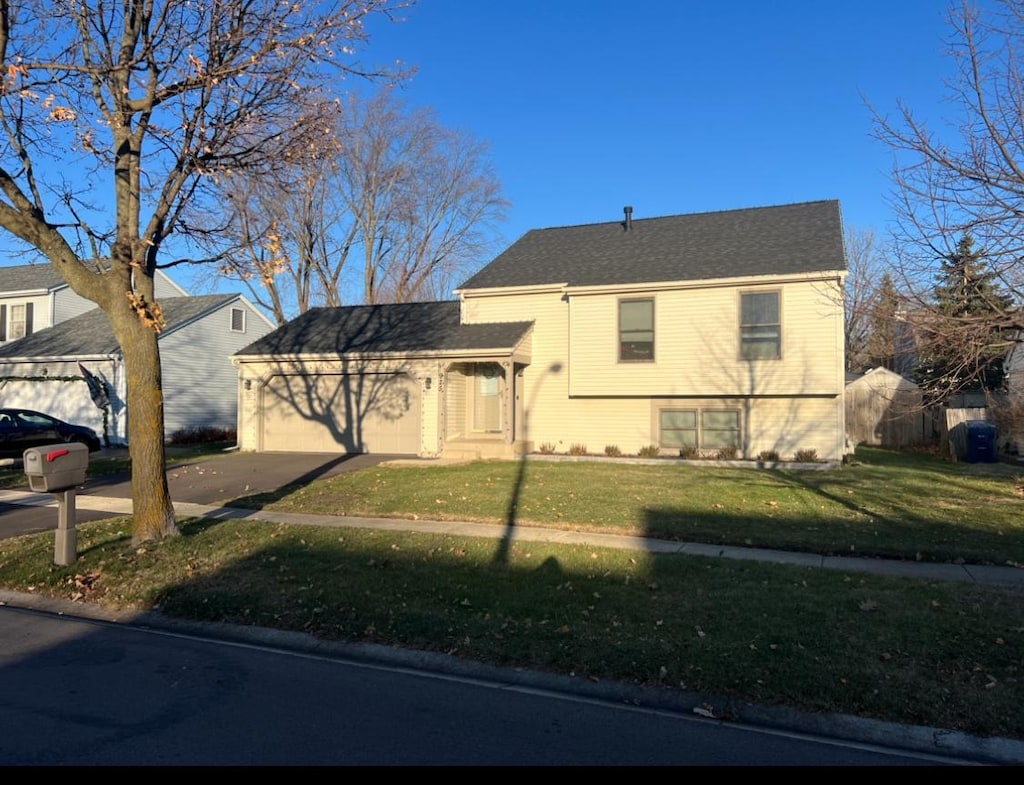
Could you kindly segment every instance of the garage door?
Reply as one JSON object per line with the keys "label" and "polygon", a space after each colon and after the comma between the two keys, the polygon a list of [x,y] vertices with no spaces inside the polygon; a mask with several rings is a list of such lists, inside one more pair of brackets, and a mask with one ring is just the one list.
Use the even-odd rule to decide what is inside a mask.
{"label": "garage door", "polygon": [[309,375],[279,375],[271,378],[262,391],[262,451],[305,452],[419,454],[421,442],[419,385],[407,374]]}

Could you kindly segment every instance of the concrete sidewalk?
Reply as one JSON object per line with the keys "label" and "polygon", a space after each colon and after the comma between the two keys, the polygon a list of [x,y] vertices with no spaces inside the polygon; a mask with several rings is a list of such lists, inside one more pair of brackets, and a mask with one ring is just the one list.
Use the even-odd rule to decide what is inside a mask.
{"label": "concrete sidewalk", "polygon": [[[670,541],[651,538],[587,532],[575,532],[531,526],[518,526],[510,533],[512,541],[581,545],[643,551],[648,553],[688,555],[764,562],[899,577],[940,580],[1024,589],[1024,567],[918,562],[889,559],[831,556],[809,553]],[[499,539],[510,536],[506,526],[473,522],[372,518],[290,513],[186,502],[174,502],[176,513],[186,517],[205,517],[219,520],[242,519],[299,525],[379,529]],[[84,494],[76,497],[76,509],[110,513],[114,515],[131,515],[132,499]],[[0,503],[34,506],[58,506],[52,494],[17,491],[0,491]]]}

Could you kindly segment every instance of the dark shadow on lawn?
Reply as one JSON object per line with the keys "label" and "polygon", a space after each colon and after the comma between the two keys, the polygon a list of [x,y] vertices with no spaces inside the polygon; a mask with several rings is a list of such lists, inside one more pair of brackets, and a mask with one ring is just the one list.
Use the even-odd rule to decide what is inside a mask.
{"label": "dark shadow on lawn", "polygon": [[[525,451],[520,457],[505,519],[505,532],[500,540],[492,562],[493,566],[507,566],[509,562],[509,556],[514,537],[518,514],[518,510],[521,494],[525,481],[527,458]],[[562,363],[554,362],[540,376],[535,385],[528,405],[523,409],[522,438],[524,445],[529,443],[529,418],[533,403],[545,379],[550,375],[558,375],[562,369]]]}

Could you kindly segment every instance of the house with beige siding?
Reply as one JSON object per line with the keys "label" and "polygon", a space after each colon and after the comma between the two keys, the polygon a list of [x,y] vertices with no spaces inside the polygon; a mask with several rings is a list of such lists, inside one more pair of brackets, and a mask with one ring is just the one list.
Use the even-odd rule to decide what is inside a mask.
{"label": "house with beige siding", "polygon": [[505,457],[543,449],[603,454],[610,445],[629,455],[654,448],[666,456],[734,450],[739,458],[772,451],[784,459],[810,449],[824,460],[839,460],[845,452],[843,286],[846,270],[840,207],[835,200],[654,218],[634,218],[629,207],[618,221],[530,231],[456,290],[456,301],[313,309],[240,351],[234,358],[239,374],[239,442],[242,449],[260,451],[376,452],[424,456]]}

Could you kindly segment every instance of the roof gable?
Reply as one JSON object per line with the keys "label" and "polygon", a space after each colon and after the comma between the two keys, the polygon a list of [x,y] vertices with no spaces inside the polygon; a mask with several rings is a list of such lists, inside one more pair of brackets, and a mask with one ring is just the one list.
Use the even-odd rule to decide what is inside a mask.
{"label": "roof gable", "polygon": [[556,284],[575,286],[611,285],[810,273],[846,269],[839,201],[835,200],[645,219],[530,231],[464,284],[461,290]]}
{"label": "roof gable", "polygon": [[[88,355],[102,355],[119,353],[120,349],[105,312],[97,308],[20,339],[0,346],[0,358],[59,357],[70,357]],[[165,320],[164,335],[181,328],[190,322],[238,298],[235,294],[167,298],[160,301]]]}
{"label": "roof gable", "polygon": [[[0,267],[0,296],[8,293],[32,291],[44,291],[48,292],[67,287],[66,283],[54,266],[47,261],[23,265]],[[187,296],[187,292],[161,270],[156,270],[157,283],[160,288],[165,290],[164,295],[169,291],[177,293],[177,296]]]}
{"label": "roof gable", "polygon": [[423,352],[497,349],[514,347],[531,327],[532,322],[469,324],[460,324],[460,305],[457,301],[412,303],[312,309],[236,353],[236,356],[271,356],[365,354],[408,354]]}
{"label": "roof gable", "polygon": [[39,291],[49,291],[60,288],[66,285],[56,269],[50,263],[38,263],[0,268],[0,295],[16,292]]}

